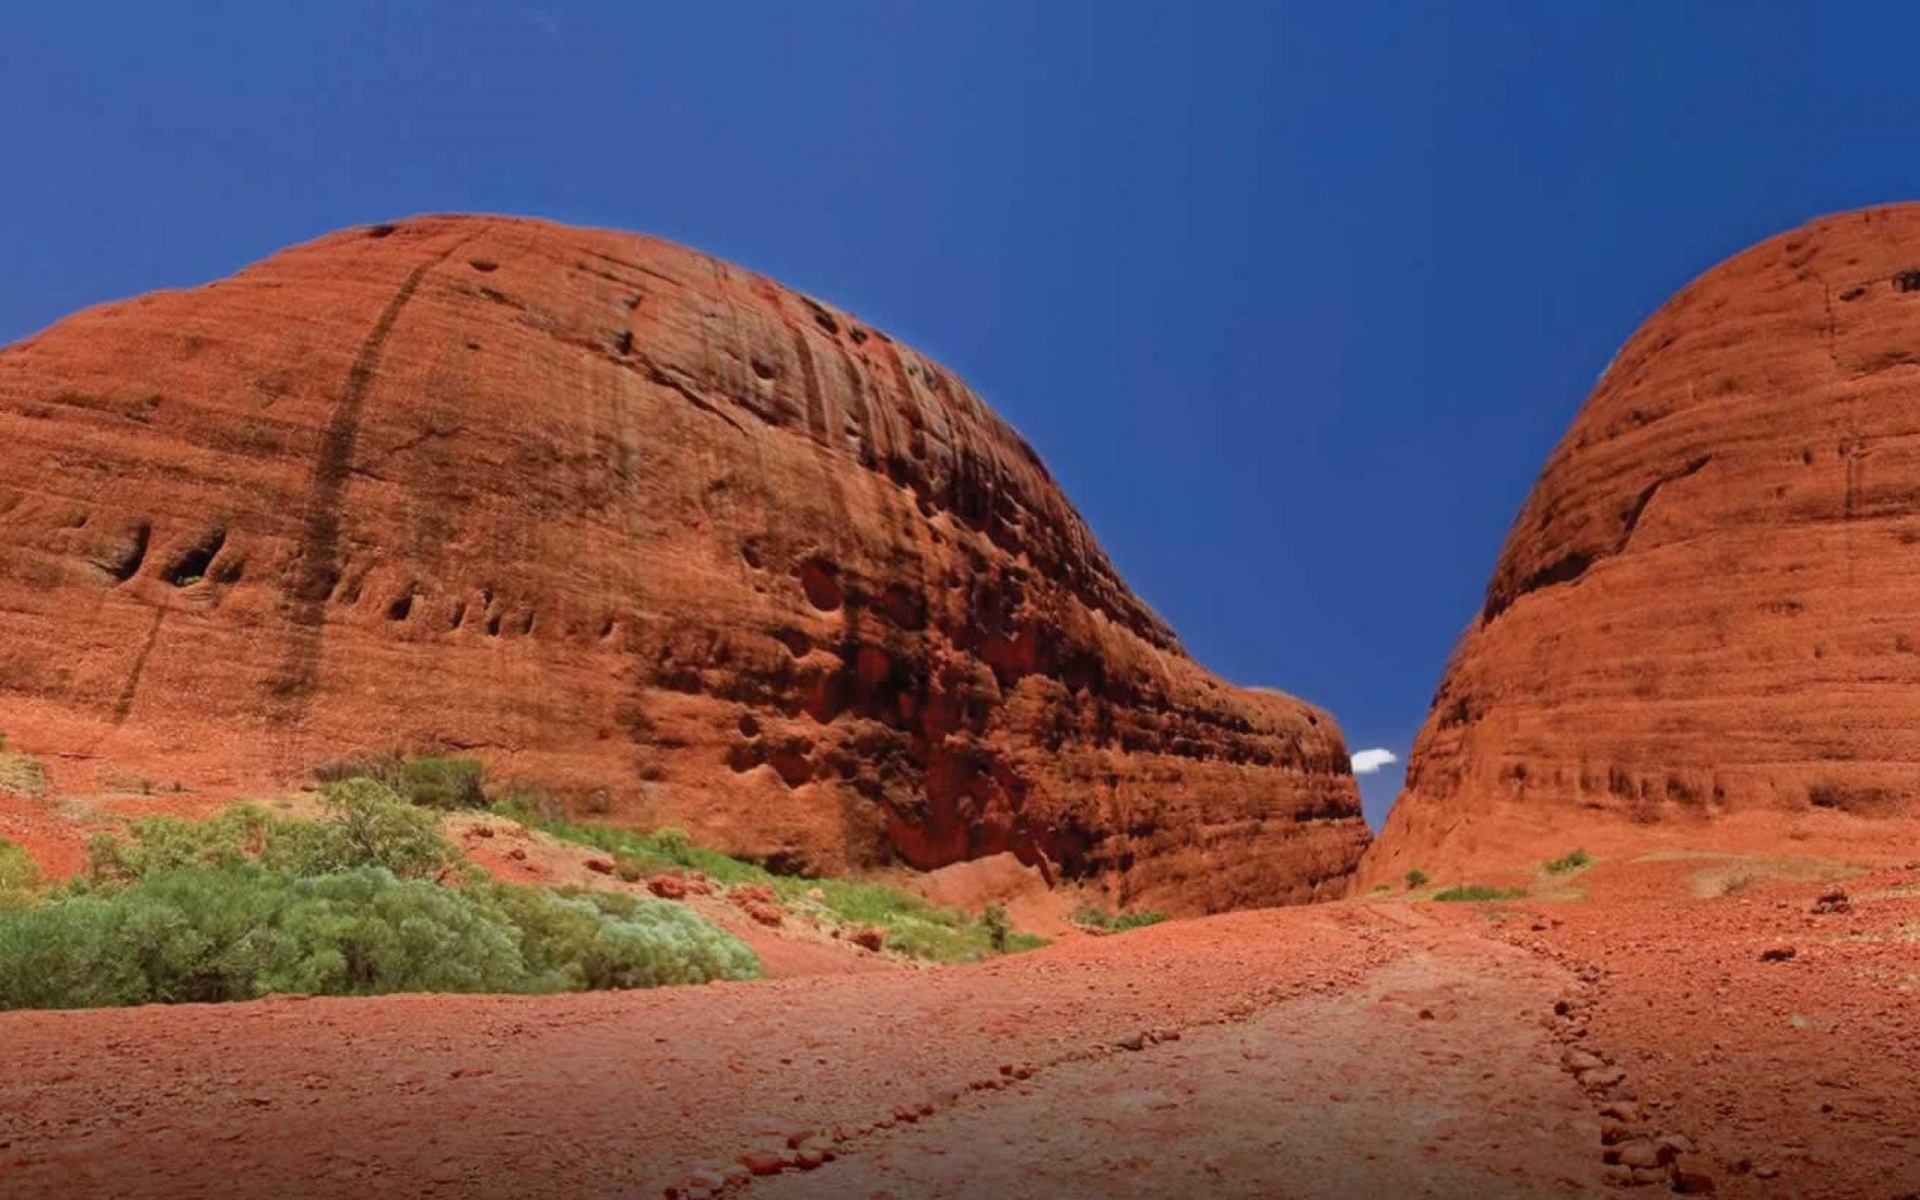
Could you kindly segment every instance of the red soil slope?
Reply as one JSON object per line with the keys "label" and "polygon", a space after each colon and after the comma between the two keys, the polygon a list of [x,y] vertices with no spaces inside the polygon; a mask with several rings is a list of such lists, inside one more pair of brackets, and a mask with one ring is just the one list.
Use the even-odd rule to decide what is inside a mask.
{"label": "red soil slope", "polygon": [[1190,911],[1307,899],[1340,891],[1367,839],[1340,732],[1324,712],[1284,696],[1226,686],[1187,657],[1166,625],[1129,591],[1033,451],[954,376],[860,321],[725,262],[644,237],[499,218],[432,217],[337,233],[202,288],[103,305],[0,352],[0,726],[83,790],[90,774],[126,769],[211,792],[290,782],[332,754],[388,744],[471,752],[594,818],[689,827],[698,841],[789,867],[829,871],[895,859],[926,869],[1008,850],[1059,874],[1104,879],[1128,901]]}
{"label": "red soil slope", "polygon": [[1366,865],[1369,885],[1413,868],[1469,869],[1558,851],[1622,825],[1680,828],[1686,838],[1740,815],[1756,841],[1805,836],[1850,841],[1871,854],[1913,842],[1920,746],[1920,205],[1828,216],[1742,253],[1684,288],[1625,344],[1574,421],[1514,523],[1479,615],[1456,649],[1410,757],[1407,785]]}

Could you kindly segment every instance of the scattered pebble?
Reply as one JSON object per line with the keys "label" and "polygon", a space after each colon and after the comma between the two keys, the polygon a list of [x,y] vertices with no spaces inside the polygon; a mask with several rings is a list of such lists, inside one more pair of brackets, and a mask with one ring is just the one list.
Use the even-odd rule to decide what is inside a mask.
{"label": "scattered pebble", "polygon": [[1599,1068],[1605,1065],[1603,1059],[1588,1051],[1575,1047],[1567,1050],[1562,1057],[1562,1064],[1567,1070],[1577,1074]]}
{"label": "scattered pebble", "polygon": [[1581,1086],[1590,1090],[1604,1090],[1623,1082],[1625,1078],[1625,1072],[1619,1067],[1608,1067],[1602,1066],[1577,1073],[1576,1077]]}
{"label": "scattered pebble", "polygon": [[1852,907],[1848,893],[1837,889],[1823,894],[1817,898],[1812,907],[1814,914],[1842,914],[1850,912]]}
{"label": "scattered pebble", "polygon": [[779,1173],[785,1165],[785,1157],[780,1153],[769,1151],[755,1151],[742,1156],[739,1161],[753,1176],[769,1176]]}

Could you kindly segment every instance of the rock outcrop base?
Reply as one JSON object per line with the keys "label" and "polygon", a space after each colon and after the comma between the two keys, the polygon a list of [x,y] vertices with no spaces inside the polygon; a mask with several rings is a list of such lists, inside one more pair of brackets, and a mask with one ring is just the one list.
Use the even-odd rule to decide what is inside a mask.
{"label": "rock outcrop base", "polygon": [[1496,825],[1525,825],[1558,841],[1536,849],[1565,850],[1584,825],[1707,828],[1739,817],[1750,833],[1783,816],[1798,838],[1859,833],[1857,822],[1920,818],[1920,398],[1920,206],[1905,205],[1826,217],[1746,251],[1693,282],[1650,318],[1619,352],[1551,458],[1510,531],[1480,613],[1456,649],[1410,757],[1407,784],[1368,860],[1367,883],[1391,881],[1406,869],[1472,861],[1471,846],[1512,842]]}
{"label": "rock outcrop base", "polygon": [[472,754],[587,819],[688,829],[696,839],[786,869],[831,873],[891,861],[927,869],[1008,850],[1054,874],[1109,882],[1123,901],[1189,911],[1311,899],[1340,891],[1367,839],[1340,732],[1324,712],[1280,694],[1229,687],[1190,660],[1166,625],[1129,591],[1031,448],[950,373],[849,315],[716,259],[644,237],[494,217],[431,217],[346,231],[274,256],[221,283],[96,307],[0,353],[0,725],[71,781],[115,770],[217,790],[296,782],[328,757],[384,746]]}

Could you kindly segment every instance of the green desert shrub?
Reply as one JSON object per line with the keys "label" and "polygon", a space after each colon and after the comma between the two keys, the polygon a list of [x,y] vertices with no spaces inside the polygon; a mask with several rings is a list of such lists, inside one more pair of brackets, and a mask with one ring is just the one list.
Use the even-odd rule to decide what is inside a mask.
{"label": "green desert shrub", "polygon": [[0,792],[10,792],[29,797],[39,797],[49,791],[50,781],[44,766],[40,761],[26,754],[6,749],[5,737],[0,735]]}
{"label": "green desert shrub", "polygon": [[1481,902],[1523,898],[1526,893],[1524,888],[1508,889],[1501,889],[1475,884],[1462,884],[1438,892],[1433,897],[1436,901],[1449,902]]}
{"label": "green desert shrub", "polygon": [[1097,906],[1087,905],[1077,910],[1073,919],[1080,925],[1106,932],[1122,932],[1157,924],[1169,919],[1165,913],[1151,910],[1109,913]]}
{"label": "green desert shrub", "polygon": [[395,748],[361,752],[321,764],[314,769],[315,778],[322,784],[334,783],[357,778],[372,779],[397,790],[406,762],[405,754]]}
{"label": "green desert shrub", "polygon": [[328,819],[309,821],[278,816],[250,804],[234,805],[215,818],[198,822],[174,817],[151,817],[134,822],[128,837],[99,833],[88,840],[91,877],[98,883],[131,882],[175,870],[231,868],[249,862],[295,876],[312,876],[365,867],[382,868],[405,880],[435,876],[457,861],[452,847],[440,833],[435,815],[408,805],[386,787],[369,778],[354,778],[324,786],[320,800]]}
{"label": "green desert shrub", "polygon": [[0,838],[0,896],[9,893],[23,891],[33,886],[38,881],[38,873],[35,863],[25,850],[4,838]]}
{"label": "green desert shrub", "polygon": [[168,1001],[218,1001],[248,996],[251,977],[280,952],[271,921],[279,899],[253,882],[222,872],[197,871],[166,874],[113,891],[68,890],[31,907],[0,913],[0,1007],[84,1007]]}
{"label": "green desert shrub", "polygon": [[982,917],[982,924],[988,936],[990,948],[996,953],[1001,954],[1007,953],[1013,931],[1010,918],[1005,906],[996,902],[987,906]]}
{"label": "green desert shrub", "polygon": [[683,866],[696,866],[693,855],[694,848],[690,835],[684,830],[672,826],[656,830],[651,838],[653,845],[661,855]]}
{"label": "green desert shrub", "polygon": [[409,804],[374,778],[359,775],[325,785],[325,821],[296,820],[241,804],[206,822],[160,817],[136,821],[127,836],[98,835],[88,843],[93,868],[86,878],[20,904],[0,905],[0,1008],[89,1006],[236,1000],[280,992],[353,995],[406,991],[525,992],[638,987],[756,977],[760,964],[747,946],[687,908],[649,897],[589,894],[569,896],[459,876],[445,883],[458,856],[439,832],[435,814]]}
{"label": "green desert shrub", "polygon": [[[322,832],[305,846],[288,844],[293,860],[284,865],[304,875],[360,866],[380,866],[403,878],[425,877],[438,873],[456,861],[456,852],[440,833],[437,818],[404,804],[389,790],[371,780],[352,780],[323,789],[322,801],[331,819],[320,826]],[[310,822],[303,829],[312,830]]]}
{"label": "green desert shrub", "polygon": [[449,810],[486,807],[487,803],[484,764],[471,758],[434,757],[409,758],[396,748],[363,752],[324,763],[314,769],[315,778],[324,785],[367,779],[387,787],[409,802],[430,808]]}
{"label": "green desert shrub", "polygon": [[361,867],[308,878],[247,864],[176,869],[125,884],[73,887],[31,907],[0,911],[0,1008],[67,1007],[239,1000],[280,992],[359,996],[403,991],[528,992],[640,987],[755,977],[761,969],[750,948],[686,908],[650,898],[563,897],[534,888],[479,885],[457,887],[401,878],[381,867]]}
{"label": "green desert shrub", "polygon": [[[556,819],[519,797],[494,804],[493,812],[566,841],[603,851],[614,858],[618,875],[694,870],[725,886],[759,885],[773,888],[782,905],[825,922],[849,928],[876,927],[886,930],[886,947],[907,957],[946,962],[970,961],[994,953],[992,933],[982,919],[957,909],[939,907],[902,888],[862,880],[776,875],[764,867],[695,844],[687,832],[669,826],[647,835],[611,826],[576,824]],[[1046,945],[1044,938],[1010,931],[1005,952],[1025,951]]]}
{"label": "green desert shrub", "polygon": [[1545,863],[1545,870],[1551,874],[1568,874],[1579,870],[1591,864],[1592,858],[1583,848],[1576,848],[1568,853]]}
{"label": "green desert shrub", "polygon": [[280,970],[261,979],[256,994],[279,991],[342,995],[411,991],[468,992],[545,990],[532,978],[518,948],[518,931],[504,915],[461,889],[401,878],[384,869],[363,867],[294,882],[279,927],[292,952]]}
{"label": "green desert shrub", "polygon": [[635,988],[754,977],[760,973],[758,961],[747,946],[682,905],[652,898],[610,893],[559,894],[526,886],[492,885],[484,890],[489,902],[520,930],[520,951],[534,977],[548,987],[582,990]]}
{"label": "green desert shrub", "polygon": [[304,880],[249,864],[217,868],[190,868],[154,875],[124,886],[68,892],[28,909],[0,915],[0,1007],[66,1007],[240,1000],[278,992],[368,994],[398,991],[523,991],[526,975],[511,925],[459,891],[368,867]]}
{"label": "green desert shrub", "polygon": [[425,807],[446,810],[484,808],[487,803],[484,787],[484,766],[478,760],[457,758],[420,758],[407,761],[401,771],[399,791],[408,801]]}
{"label": "green desert shrub", "polygon": [[1404,881],[1408,891],[1416,890],[1426,885],[1429,881],[1429,877],[1423,870],[1413,869],[1405,872]]}
{"label": "green desert shrub", "polygon": [[1013,931],[1009,923],[1002,946],[997,946],[989,915],[976,916],[962,909],[936,906],[917,894],[882,883],[856,879],[813,879],[778,876],[773,882],[782,903],[803,912],[814,909],[836,924],[848,927],[876,927],[886,931],[886,947],[912,958],[945,962],[972,961],[993,954],[1031,950],[1047,944],[1043,938]]}
{"label": "green desert shrub", "polygon": [[696,870],[722,884],[775,884],[776,877],[761,866],[694,845],[686,831],[666,827],[648,835],[613,826],[576,824],[554,816],[524,792],[491,805],[494,813],[571,843],[598,849],[646,874],[654,874],[677,870]]}
{"label": "green desert shrub", "polygon": [[174,817],[149,817],[134,822],[128,835],[94,834],[87,841],[91,877],[97,882],[133,882],[147,877],[193,868],[216,868],[237,866],[258,854],[274,819],[253,806],[237,805],[211,821],[191,821]]}

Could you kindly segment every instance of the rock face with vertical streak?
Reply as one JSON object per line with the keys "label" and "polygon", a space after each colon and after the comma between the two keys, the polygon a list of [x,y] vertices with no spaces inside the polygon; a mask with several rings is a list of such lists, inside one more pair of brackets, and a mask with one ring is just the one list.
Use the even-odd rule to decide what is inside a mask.
{"label": "rock face with vertical streak", "polygon": [[1409,760],[1407,785],[1369,857],[1363,883],[1388,882],[1406,869],[1529,852],[1514,831],[1525,826],[1547,839],[1529,851],[1558,854],[1594,828],[1681,826],[1697,835],[1737,821],[1794,838],[1855,835],[1870,843],[1874,821],[1920,817],[1920,205],[1828,216],[1748,250],[1694,281],[1651,317],[1620,351],[1551,458],[1511,529],[1479,615],[1458,645]]}
{"label": "rock face with vertical streak", "polygon": [[687,827],[697,839],[786,868],[830,873],[890,861],[927,869],[1008,849],[1060,876],[1102,879],[1129,901],[1189,911],[1308,899],[1341,891],[1367,839],[1340,732],[1325,713],[1286,696],[1226,686],[1187,657],[1165,624],[1129,591],[1031,449],[951,374],[848,315],[713,258],[643,237],[501,218],[434,217],[337,233],[199,289],[146,296],[84,312],[0,353],[0,725],[76,778],[114,768],[228,790],[296,781],[326,757],[386,745],[472,754],[590,819]]}

